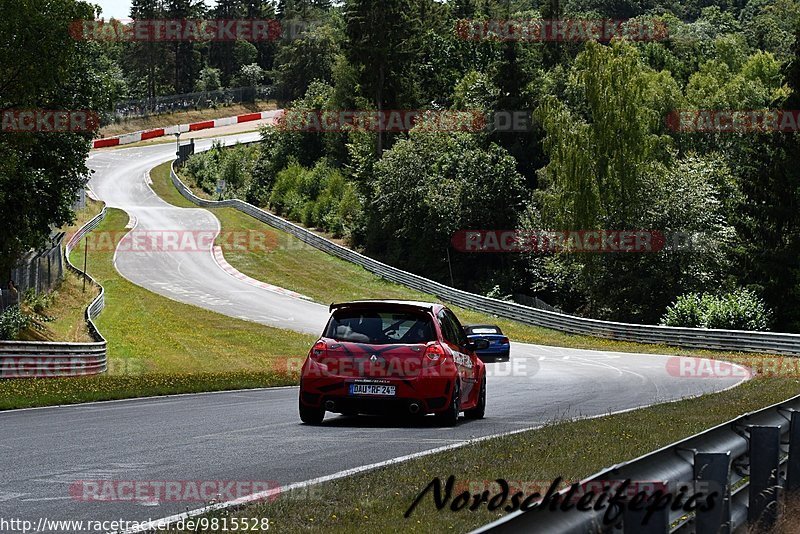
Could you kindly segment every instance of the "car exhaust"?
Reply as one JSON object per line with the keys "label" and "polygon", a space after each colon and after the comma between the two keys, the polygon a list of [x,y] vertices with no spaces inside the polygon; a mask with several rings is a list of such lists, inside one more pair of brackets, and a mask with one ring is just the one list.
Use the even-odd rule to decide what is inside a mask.
{"label": "car exhaust", "polygon": [[415,402],[416,403],[411,403],[409,406],[409,412],[412,414],[417,414],[420,410],[420,406],[419,404]]}
{"label": "car exhaust", "polygon": [[333,411],[335,407],[335,405],[334,401],[330,400],[327,400],[324,406],[327,411]]}

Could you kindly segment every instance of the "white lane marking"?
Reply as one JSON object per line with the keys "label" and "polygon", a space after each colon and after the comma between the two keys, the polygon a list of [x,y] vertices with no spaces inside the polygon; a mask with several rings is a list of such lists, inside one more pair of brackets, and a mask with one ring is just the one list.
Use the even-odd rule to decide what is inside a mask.
{"label": "white lane marking", "polygon": [[8,501],[14,499],[27,495],[29,495],[28,493],[8,492],[0,492],[0,502]]}
{"label": "white lane marking", "polygon": [[52,501],[69,500],[73,498],[69,496],[63,496],[61,497],[42,497],[34,498],[20,499],[20,502],[33,502]]}

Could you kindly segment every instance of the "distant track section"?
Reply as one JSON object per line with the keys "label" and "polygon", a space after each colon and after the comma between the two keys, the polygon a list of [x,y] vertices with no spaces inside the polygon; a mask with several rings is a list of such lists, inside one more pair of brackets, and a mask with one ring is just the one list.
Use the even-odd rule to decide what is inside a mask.
{"label": "distant track section", "polygon": [[283,110],[270,110],[239,115],[161,128],[138,131],[118,136],[93,140],[93,149],[124,145],[155,138],[181,133],[190,132],[253,121],[276,118],[281,114]]}

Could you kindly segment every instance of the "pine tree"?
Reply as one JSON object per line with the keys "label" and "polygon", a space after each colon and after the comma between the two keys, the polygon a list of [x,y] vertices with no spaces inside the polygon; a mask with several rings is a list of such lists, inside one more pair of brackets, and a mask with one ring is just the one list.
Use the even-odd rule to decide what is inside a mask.
{"label": "pine tree", "polygon": [[[174,92],[178,94],[187,93],[193,91],[194,83],[199,71],[195,55],[195,43],[191,41],[177,40],[167,45],[172,49],[173,75],[173,81]],[[195,0],[168,0],[165,8],[167,20],[190,20],[199,18],[202,3]]]}
{"label": "pine tree", "polygon": [[[414,10],[410,0],[387,0],[379,3],[374,0],[349,0],[345,6],[348,41],[346,51],[350,63],[358,69],[360,85],[364,96],[369,99],[377,111],[397,108],[407,93],[409,66],[412,56],[407,43],[413,40],[418,25],[412,24]],[[383,151],[384,135],[379,133],[377,145],[378,155]]]}
{"label": "pine tree", "polygon": [[[223,86],[228,86],[234,73],[236,66],[233,60],[234,41],[214,41],[210,43],[209,62],[210,66],[220,69]],[[241,0],[218,0],[211,13],[212,18],[216,20],[222,20],[241,19],[244,14],[244,7]]]}
{"label": "pine tree", "polygon": [[[131,72],[131,79],[143,80],[144,84],[142,91],[144,97],[150,99],[155,98],[158,94],[158,89],[165,81],[163,75],[164,68],[163,59],[165,55],[165,43],[152,41],[140,42],[135,41],[130,43],[126,50],[127,60],[123,63]],[[164,18],[164,8],[162,0],[132,0],[130,12],[130,19],[145,21]]]}

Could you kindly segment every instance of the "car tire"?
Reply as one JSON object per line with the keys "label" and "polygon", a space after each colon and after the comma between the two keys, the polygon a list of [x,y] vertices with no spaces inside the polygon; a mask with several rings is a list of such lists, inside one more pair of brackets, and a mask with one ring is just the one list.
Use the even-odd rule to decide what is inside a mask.
{"label": "car tire", "polygon": [[313,425],[318,425],[324,420],[325,410],[321,408],[315,408],[307,407],[300,403],[299,408],[299,413],[301,421],[306,424]]}
{"label": "car tire", "polygon": [[466,419],[481,419],[485,417],[486,399],[486,377],[484,376],[481,382],[480,390],[478,396],[478,402],[475,408],[469,410],[465,410],[464,414]]}
{"label": "car tire", "polygon": [[457,423],[461,409],[460,408],[460,384],[458,379],[456,379],[454,384],[453,392],[449,406],[445,411],[437,413],[436,416],[442,426],[455,426]]}

